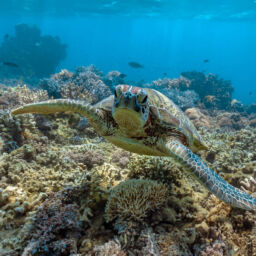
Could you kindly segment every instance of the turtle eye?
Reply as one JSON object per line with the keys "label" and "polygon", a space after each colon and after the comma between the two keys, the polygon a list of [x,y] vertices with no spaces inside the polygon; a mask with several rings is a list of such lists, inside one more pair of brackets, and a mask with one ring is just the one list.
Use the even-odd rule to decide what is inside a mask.
{"label": "turtle eye", "polygon": [[139,103],[144,104],[147,102],[148,97],[147,93],[143,90],[140,90],[142,91],[138,94],[137,98]]}
{"label": "turtle eye", "polygon": [[120,86],[119,86],[115,88],[114,94],[116,98],[120,96],[121,95],[121,91],[122,91]]}
{"label": "turtle eye", "polygon": [[142,103],[146,103],[146,102],[148,98],[147,94],[142,101]]}

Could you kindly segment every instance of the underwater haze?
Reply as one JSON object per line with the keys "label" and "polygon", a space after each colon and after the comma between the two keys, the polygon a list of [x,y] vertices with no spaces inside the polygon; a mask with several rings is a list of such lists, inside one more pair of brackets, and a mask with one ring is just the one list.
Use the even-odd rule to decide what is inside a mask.
{"label": "underwater haze", "polygon": [[[58,65],[58,69],[66,68],[72,70],[78,66],[93,64],[105,72],[112,70],[118,70],[127,75],[127,79],[151,81],[166,76],[173,78],[178,77],[182,71],[199,71],[216,74],[226,80],[230,80],[235,88],[233,97],[247,104],[255,102],[256,96],[255,66],[256,60],[256,1],[213,1],[186,1],[151,0],[129,1],[121,0],[73,1],[61,0],[47,1],[31,0],[23,1],[19,0],[5,1],[1,0],[0,5],[0,39],[6,34],[13,34],[15,25],[22,23],[36,25],[40,28],[43,34],[58,35],[67,46],[67,58]],[[135,69],[128,65],[131,60],[142,64],[145,68]]]}

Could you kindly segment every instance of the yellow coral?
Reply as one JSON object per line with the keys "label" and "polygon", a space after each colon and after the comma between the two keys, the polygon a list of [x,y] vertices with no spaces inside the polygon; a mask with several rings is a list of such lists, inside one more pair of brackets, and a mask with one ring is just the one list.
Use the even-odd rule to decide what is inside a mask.
{"label": "yellow coral", "polygon": [[168,195],[168,191],[165,185],[156,182],[151,180],[142,180],[133,179],[122,182],[112,190],[105,209],[105,217],[108,222],[113,220],[117,218],[124,220],[128,220],[141,221],[146,217],[147,217],[149,213],[158,209],[164,204]]}

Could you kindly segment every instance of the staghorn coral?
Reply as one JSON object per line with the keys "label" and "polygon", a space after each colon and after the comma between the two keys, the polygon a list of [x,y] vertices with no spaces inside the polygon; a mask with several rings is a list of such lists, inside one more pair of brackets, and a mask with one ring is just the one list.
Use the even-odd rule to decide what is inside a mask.
{"label": "staghorn coral", "polygon": [[108,222],[112,221],[116,219],[129,220],[142,221],[146,217],[152,212],[159,208],[163,205],[165,201],[165,197],[168,195],[168,191],[165,186],[154,181],[148,180],[140,180],[132,179],[120,183],[120,184],[113,189],[106,205],[105,211],[106,215],[106,219]]}

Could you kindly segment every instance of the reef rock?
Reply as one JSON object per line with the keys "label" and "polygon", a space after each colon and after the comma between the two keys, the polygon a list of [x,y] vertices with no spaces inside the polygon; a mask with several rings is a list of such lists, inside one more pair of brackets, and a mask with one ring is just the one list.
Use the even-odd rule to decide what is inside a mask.
{"label": "reef rock", "polygon": [[214,123],[210,120],[208,116],[204,115],[198,108],[190,108],[186,110],[185,113],[190,119],[194,124],[196,127],[197,128],[204,127],[208,128],[212,128],[214,127]]}

